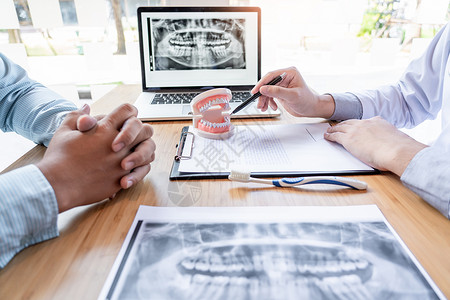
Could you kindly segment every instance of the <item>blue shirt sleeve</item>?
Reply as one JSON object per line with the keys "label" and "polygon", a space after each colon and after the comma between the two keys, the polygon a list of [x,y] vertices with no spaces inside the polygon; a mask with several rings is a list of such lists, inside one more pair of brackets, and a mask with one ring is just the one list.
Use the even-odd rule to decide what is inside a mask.
{"label": "blue shirt sleeve", "polygon": [[43,144],[47,146],[56,129],[58,128],[66,114],[70,111],[78,109],[72,102],[62,99],[62,97],[40,84],[30,79],[27,75],[25,70],[8,59],[4,55],[0,53],[0,129],[3,131],[14,131],[23,136],[39,144]]}
{"label": "blue shirt sleeve", "polygon": [[9,172],[0,176],[0,268],[3,268],[13,257],[13,256],[24,248],[36,243],[58,236],[57,224],[58,208],[54,192],[47,180],[40,170],[35,165],[30,165]]}
{"label": "blue shirt sleeve", "polygon": [[[4,267],[16,253],[28,246],[58,236],[57,224],[58,207],[54,191],[40,170],[34,164],[0,175],[0,268]],[[0,128],[4,131],[14,131],[38,143],[48,145],[49,141],[67,113],[77,109],[73,103],[63,99],[57,94],[29,78],[24,70],[0,53]]]}

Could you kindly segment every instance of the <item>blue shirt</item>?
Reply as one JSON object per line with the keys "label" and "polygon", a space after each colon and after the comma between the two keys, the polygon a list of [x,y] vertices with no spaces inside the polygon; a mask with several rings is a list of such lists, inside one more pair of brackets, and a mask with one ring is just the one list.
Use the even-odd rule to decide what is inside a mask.
{"label": "blue shirt", "polygon": [[[58,212],[58,207],[54,191],[40,170],[34,164],[0,175],[0,268],[4,267],[17,252],[30,245],[58,236],[57,222]],[[29,78],[24,70],[0,53],[0,128],[4,131],[14,131],[38,143],[48,145],[49,141],[67,113],[77,109],[73,103],[63,99],[57,94]]]}
{"label": "blue shirt", "polygon": [[397,84],[384,86],[374,90],[367,90],[349,93],[330,93],[335,100],[336,106],[332,119],[337,120],[369,118],[375,116],[380,116],[398,127],[411,128],[428,119],[434,119],[442,108],[442,131],[439,137],[431,146],[424,149],[415,155],[400,178],[404,184],[437,209],[448,218],[450,218],[450,84],[450,24],[447,24],[434,38],[423,55],[410,63],[402,77]]}

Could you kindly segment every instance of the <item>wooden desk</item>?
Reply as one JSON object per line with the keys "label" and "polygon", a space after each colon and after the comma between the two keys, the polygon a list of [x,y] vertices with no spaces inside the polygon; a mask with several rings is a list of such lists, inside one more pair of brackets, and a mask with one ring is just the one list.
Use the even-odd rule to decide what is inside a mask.
{"label": "wooden desk", "polygon": [[[397,176],[388,173],[366,176],[353,176],[367,182],[369,186],[367,193],[344,189],[339,190],[321,189],[282,189],[263,186],[250,188],[246,188],[246,184],[224,180],[178,181],[170,182],[168,178],[181,128],[190,123],[184,120],[174,122],[152,122],[155,132],[154,139],[157,145],[157,159],[152,165],[152,170],[142,182],[132,189],[120,192],[114,200],[71,210],[59,216],[60,237],[29,247],[17,255],[0,273],[0,299],[93,299],[97,298],[133,220],[139,205],[176,206],[293,206],[316,205],[352,205],[377,204],[391,224],[446,296],[450,298],[450,222],[437,211],[401,184]],[[140,91],[140,86],[119,86],[92,106],[93,114],[107,113],[123,102],[133,102]],[[46,149],[38,145],[6,170],[11,170],[20,166],[38,161]],[[300,121],[283,114],[282,119],[270,120],[250,120],[237,122],[252,124],[260,121],[275,123]],[[194,190],[197,197],[185,196]],[[310,122],[316,120],[301,120]]]}

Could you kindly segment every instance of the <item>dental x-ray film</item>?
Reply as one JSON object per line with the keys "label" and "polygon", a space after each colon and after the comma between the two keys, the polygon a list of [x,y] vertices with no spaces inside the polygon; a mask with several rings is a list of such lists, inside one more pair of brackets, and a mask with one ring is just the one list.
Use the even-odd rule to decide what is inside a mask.
{"label": "dental x-ray film", "polygon": [[445,298],[386,221],[375,205],[355,207],[274,207],[242,208],[146,208],[152,217],[148,219],[137,218],[116,264],[117,271],[111,274],[102,294],[108,299],[357,299],[436,299]]}

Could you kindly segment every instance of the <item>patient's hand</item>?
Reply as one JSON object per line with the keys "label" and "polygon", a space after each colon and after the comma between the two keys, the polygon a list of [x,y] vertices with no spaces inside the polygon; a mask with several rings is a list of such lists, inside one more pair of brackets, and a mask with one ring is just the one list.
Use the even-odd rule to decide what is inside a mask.
{"label": "patient's hand", "polygon": [[[140,144],[134,151],[124,158],[121,163],[122,169],[132,171],[121,179],[121,187],[126,189],[143,179],[150,170],[150,166],[148,162],[148,155],[150,152],[150,162],[154,161],[155,155],[154,153],[156,146],[151,138],[153,134],[153,130],[151,126],[147,124],[143,124],[137,117],[137,109],[133,106],[127,106],[126,110],[122,105],[121,112],[121,118],[126,119],[121,128],[119,133],[114,140],[112,144],[112,149],[116,152],[127,146]],[[100,115],[93,117],[89,115],[91,109],[86,104],[82,109],[82,114],[77,121],[77,129],[81,131],[87,131],[96,126],[98,120],[104,119],[104,115]]]}
{"label": "patient's hand", "polygon": [[[154,159],[155,144],[151,139],[152,131],[151,127],[135,121],[136,109],[130,105],[122,105],[110,114],[102,118],[94,119],[85,116],[87,111],[77,111],[69,113],[51,141],[43,159],[37,165],[54,189],[58,203],[60,212],[78,206],[93,203],[104,199],[114,194],[122,188],[126,188],[142,179],[150,169],[149,163]],[[115,145],[123,143],[120,148]],[[129,163],[135,166],[130,167]]]}

